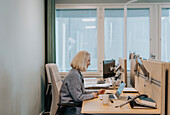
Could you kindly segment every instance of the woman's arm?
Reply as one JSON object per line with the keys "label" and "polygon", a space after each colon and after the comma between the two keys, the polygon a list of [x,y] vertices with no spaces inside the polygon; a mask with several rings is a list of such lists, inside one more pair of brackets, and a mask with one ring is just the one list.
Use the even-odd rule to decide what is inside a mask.
{"label": "woman's arm", "polygon": [[85,94],[90,94],[94,92],[97,93],[97,91],[93,91],[85,90]]}
{"label": "woman's arm", "polygon": [[105,89],[101,89],[98,91],[91,91],[87,90],[86,89],[85,94],[96,93],[99,95],[100,94],[104,94],[105,93]]}

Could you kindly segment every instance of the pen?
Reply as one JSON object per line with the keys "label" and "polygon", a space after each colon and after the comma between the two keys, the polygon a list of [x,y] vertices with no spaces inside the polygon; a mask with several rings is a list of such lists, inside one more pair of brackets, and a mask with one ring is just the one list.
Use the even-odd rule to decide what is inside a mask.
{"label": "pen", "polygon": [[113,103],[115,102],[111,99],[110,98],[111,103]]}

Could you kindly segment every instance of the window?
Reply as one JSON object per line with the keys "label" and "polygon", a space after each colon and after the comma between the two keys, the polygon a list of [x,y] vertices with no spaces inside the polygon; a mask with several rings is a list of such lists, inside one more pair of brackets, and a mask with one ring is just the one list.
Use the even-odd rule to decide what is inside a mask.
{"label": "window", "polygon": [[[67,72],[71,69],[70,64],[72,60],[76,53],[82,50],[87,50],[91,55],[91,64],[88,69],[86,75],[90,74],[91,75],[97,75],[102,76],[102,62],[105,58],[105,60],[114,59],[118,63],[119,56],[123,58],[128,56],[130,52],[134,52],[144,58],[149,58],[150,50],[150,7],[148,6],[145,7],[141,6],[141,8],[137,6],[133,7],[128,7],[127,12],[127,39],[125,40],[124,35],[124,6],[112,6],[114,7],[97,5],[95,6],[83,6],[81,10],[80,7],[76,5],[71,6],[65,5],[67,6],[61,6],[56,9],[56,63],[58,66],[60,72]],[[128,65],[128,69],[130,69],[129,59],[127,59]],[[125,48],[125,44],[128,46]],[[123,41],[128,41],[126,43]],[[66,73],[62,73],[63,75]]]}
{"label": "window", "polygon": [[169,49],[170,43],[170,31],[169,33],[170,27],[170,8],[162,8],[161,15],[162,13],[161,18],[161,60],[166,61],[170,61],[170,47]]}
{"label": "window", "polygon": [[[131,52],[135,52],[135,53],[140,55],[143,58],[147,59],[149,58],[150,50],[150,15],[149,11],[150,12],[149,8],[131,8],[127,10],[127,58],[129,54]],[[130,61],[127,59],[127,69],[130,70]]]}
{"label": "window", "polygon": [[91,55],[91,66],[89,66],[88,71],[97,71],[97,9],[56,9],[56,62],[58,66],[59,70],[59,71],[64,72],[68,71],[71,69],[70,64],[73,58],[79,51],[84,50],[88,51]]}
{"label": "window", "polygon": [[[128,8],[127,13],[127,58],[128,56],[130,52],[135,52],[136,54],[140,54],[141,57],[144,58],[148,59],[149,58],[150,48],[149,43],[150,45],[150,17],[149,8]],[[120,57],[124,57],[124,10],[122,9],[105,9],[105,54],[105,59],[112,59],[112,58],[116,60],[116,64],[118,62],[118,58]],[[127,69],[130,70],[130,61],[127,59],[128,67]]]}
{"label": "window", "polygon": [[108,59],[115,59],[117,64],[119,57],[124,57],[124,10],[122,9],[105,9],[105,22],[104,20],[105,28],[104,38],[105,44],[105,57],[106,61]]}

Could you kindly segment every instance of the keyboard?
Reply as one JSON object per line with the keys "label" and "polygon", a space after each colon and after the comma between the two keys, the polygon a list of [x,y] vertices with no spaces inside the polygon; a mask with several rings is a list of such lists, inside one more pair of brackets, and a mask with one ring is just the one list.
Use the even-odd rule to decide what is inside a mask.
{"label": "keyboard", "polygon": [[105,84],[105,81],[101,80],[100,80],[96,82],[98,83],[96,84]]}

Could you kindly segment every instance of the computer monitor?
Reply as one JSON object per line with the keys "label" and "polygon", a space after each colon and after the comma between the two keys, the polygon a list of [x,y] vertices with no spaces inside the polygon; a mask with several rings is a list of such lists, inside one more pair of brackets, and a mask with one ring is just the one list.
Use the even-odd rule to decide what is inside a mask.
{"label": "computer monitor", "polygon": [[104,60],[103,63],[103,78],[114,77],[115,75],[114,69],[113,69],[115,66],[115,60],[111,59],[113,60]]}

